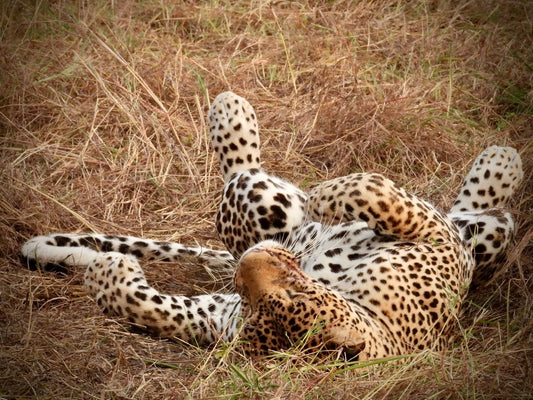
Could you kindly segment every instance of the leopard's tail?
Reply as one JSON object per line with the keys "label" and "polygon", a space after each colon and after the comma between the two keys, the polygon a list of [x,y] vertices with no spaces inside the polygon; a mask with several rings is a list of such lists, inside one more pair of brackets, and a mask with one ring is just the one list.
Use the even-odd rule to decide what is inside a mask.
{"label": "leopard's tail", "polygon": [[37,236],[30,239],[22,246],[21,253],[23,263],[33,270],[38,269],[50,271],[68,272],[73,266],[87,267],[99,253],[116,252],[126,255],[130,255],[143,260],[157,260],[165,262],[175,262],[192,259],[213,267],[226,267],[234,261],[233,257],[228,251],[215,250],[198,246],[188,246],[173,242],[161,241],[127,236],[96,234],[52,234],[45,236]]}

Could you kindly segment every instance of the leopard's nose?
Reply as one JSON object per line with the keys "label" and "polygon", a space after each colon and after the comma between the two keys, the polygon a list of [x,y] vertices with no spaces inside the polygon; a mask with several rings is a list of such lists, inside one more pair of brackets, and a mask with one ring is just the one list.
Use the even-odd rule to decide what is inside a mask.
{"label": "leopard's nose", "polygon": [[271,256],[273,255],[272,251],[266,247],[260,246],[255,246],[245,252],[241,257],[241,261],[247,257],[252,254],[256,254],[263,253],[267,254]]}
{"label": "leopard's nose", "polygon": [[266,251],[268,250],[261,247],[254,247],[256,248],[252,248],[249,252],[250,253],[259,253],[265,251]]}

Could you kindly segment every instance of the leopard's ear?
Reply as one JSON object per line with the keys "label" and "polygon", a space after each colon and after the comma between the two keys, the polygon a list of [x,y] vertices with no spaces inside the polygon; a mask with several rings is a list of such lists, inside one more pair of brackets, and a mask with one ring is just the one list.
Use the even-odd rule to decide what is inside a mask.
{"label": "leopard's ear", "polygon": [[355,361],[360,359],[360,353],[364,350],[366,346],[366,342],[361,338],[356,339],[358,340],[349,340],[343,345],[343,349],[344,353],[349,361]]}
{"label": "leopard's ear", "polygon": [[359,331],[345,327],[332,327],[327,334],[327,347],[334,348],[342,348],[347,357],[351,360],[357,359],[359,355],[366,347],[366,343]]}

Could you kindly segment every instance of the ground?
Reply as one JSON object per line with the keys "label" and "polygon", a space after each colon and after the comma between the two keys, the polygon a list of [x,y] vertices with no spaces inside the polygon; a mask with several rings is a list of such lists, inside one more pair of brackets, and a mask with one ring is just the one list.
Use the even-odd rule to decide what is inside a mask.
{"label": "ground", "polygon": [[[533,57],[533,9],[527,1],[415,2],[387,1],[362,2],[336,1],[302,2],[213,1],[206,3],[163,1],[7,2],[1,3],[0,57],[0,232],[0,398],[111,398],[115,399],[188,398],[347,398],[528,398],[533,391],[533,290],[533,216]],[[384,365],[361,377],[353,365],[324,360],[313,364],[299,357],[297,349],[269,360],[250,361],[223,343],[208,350],[150,337],[102,314],[81,287],[83,271],[77,270],[66,277],[26,271],[17,260],[21,244],[31,236],[53,232],[110,232],[219,247],[213,219],[223,182],[206,133],[205,115],[214,96],[230,89],[253,103],[259,118],[265,168],[306,188],[329,178],[360,171],[380,172],[443,209],[449,208],[475,156],[490,144],[516,146],[524,160],[525,181],[510,206],[516,218],[517,236],[500,275],[470,295],[450,350],[444,354],[429,353],[400,367]],[[197,293],[218,287],[206,270],[192,264],[174,266],[146,265],[147,276],[157,287],[176,293]]]}

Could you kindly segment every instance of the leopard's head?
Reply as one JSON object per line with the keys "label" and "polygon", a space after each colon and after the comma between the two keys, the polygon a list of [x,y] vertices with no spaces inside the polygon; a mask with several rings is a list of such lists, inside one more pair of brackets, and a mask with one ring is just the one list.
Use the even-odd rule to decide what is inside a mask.
{"label": "leopard's head", "polygon": [[298,259],[291,252],[272,241],[265,241],[248,250],[240,259],[234,278],[235,288],[243,299],[244,310],[249,312],[241,335],[253,346],[256,353],[264,354],[271,350],[281,350],[291,344],[301,342],[305,348],[341,349],[351,357],[355,356],[366,346],[360,329],[361,321],[348,302],[337,293],[316,281],[300,269]]}

